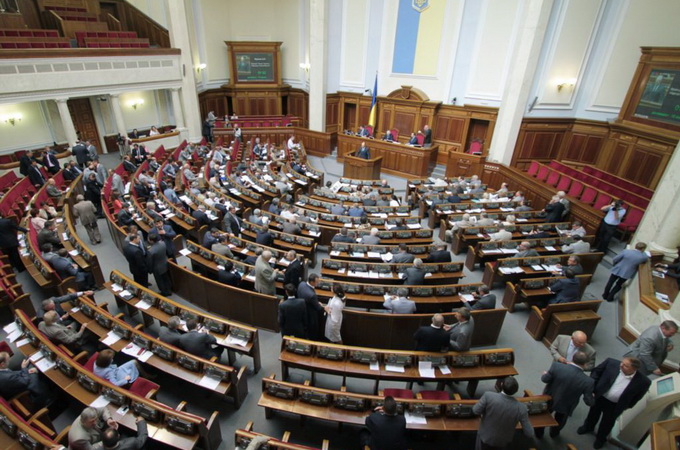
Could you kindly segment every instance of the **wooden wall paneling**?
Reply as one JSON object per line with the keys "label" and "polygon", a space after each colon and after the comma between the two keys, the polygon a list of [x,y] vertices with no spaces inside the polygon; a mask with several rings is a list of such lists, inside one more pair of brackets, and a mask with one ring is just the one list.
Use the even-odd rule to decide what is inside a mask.
{"label": "wooden wall paneling", "polygon": [[363,104],[359,104],[358,107],[358,111],[356,129],[359,125],[363,124],[367,124],[369,119],[370,113],[370,103],[367,105]]}
{"label": "wooden wall paneling", "polygon": [[342,131],[340,127],[341,122],[339,118],[340,100],[338,96],[333,94],[329,94],[331,95],[327,95],[326,104],[326,132],[338,132]]}
{"label": "wooden wall paneling", "polygon": [[413,131],[416,121],[417,112],[414,112],[413,109],[398,108],[395,112],[393,127],[399,130],[400,141],[403,141]]}
{"label": "wooden wall paneling", "polygon": [[22,16],[25,23],[28,28],[38,29],[43,28],[40,15],[38,8],[33,0],[17,0],[17,4]]}

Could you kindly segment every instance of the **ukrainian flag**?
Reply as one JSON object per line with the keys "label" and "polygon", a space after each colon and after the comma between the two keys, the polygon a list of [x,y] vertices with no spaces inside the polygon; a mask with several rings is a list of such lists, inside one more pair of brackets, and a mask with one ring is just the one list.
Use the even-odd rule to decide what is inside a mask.
{"label": "ukrainian flag", "polygon": [[369,117],[368,124],[375,129],[376,124],[377,112],[377,88],[378,76],[376,72],[376,76],[373,91],[371,107]]}
{"label": "ukrainian flag", "polygon": [[426,75],[436,75],[440,49],[446,5],[446,0],[399,0],[398,16],[394,48],[392,72],[396,73]]}

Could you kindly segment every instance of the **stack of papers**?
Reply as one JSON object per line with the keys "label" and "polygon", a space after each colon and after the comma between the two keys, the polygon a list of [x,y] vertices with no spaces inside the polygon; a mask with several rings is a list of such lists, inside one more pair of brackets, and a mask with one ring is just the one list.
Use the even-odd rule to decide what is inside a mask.
{"label": "stack of papers", "polygon": [[404,414],[406,421],[407,424],[415,424],[426,425],[427,423],[427,419],[422,415],[416,414],[406,411]]}
{"label": "stack of papers", "polygon": [[549,251],[556,251],[557,249],[553,246],[545,246],[545,249]]}
{"label": "stack of papers", "polygon": [[112,331],[109,331],[107,334],[101,341],[104,345],[110,346],[120,340],[121,338],[120,336]]}
{"label": "stack of papers", "polygon": [[546,271],[557,272],[557,271],[561,271],[561,267],[559,267],[556,265],[548,265],[544,264],[542,265]]}
{"label": "stack of papers", "polygon": [[468,302],[475,300],[474,296],[470,294],[459,294],[460,297],[464,300]]}
{"label": "stack of papers", "polygon": [[220,384],[220,380],[204,375],[198,382],[199,386],[205,387],[212,390],[216,389],[219,385]]}
{"label": "stack of papers", "polygon": [[38,361],[34,363],[35,367],[42,372],[45,372],[55,367],[57,363],[46,358],[43,358],[38,360]]}
{"label": "stack of papers", "polygon": [[435,376],[435,371],[431,361],[420,361],[418,366],[420,377],[429,378],[434,378]]}
{"label": "stack of papers", "polygon": [[421,225],[416,223],[417,224],[407,224],[407,228],[410,229],[420,229],[421,227]]}
{"label": "stack of papers", "polygon": [[138,301],[135,306],[136,307],[139,309],[145,310],[149,309],[152,305],[149,303],[143,300]]}
{"label": "stack of papers", "polygon": [[518,273],[522,273],[524,272],[522,268],[520,267],[503,267],[499,268],[500,273],[507,274]]}
{"label": "stack of papers", "polygon": [[451,371],[449,367],[445,365],[438,366],[438,367],[444,376],[445,375],[451,374]]}
{"label": "stack of papers", "polygon": [[403,373],[405,372],[405,370],[404,366],[395,364],[386,364],[384,368],[388,371],[394,372]]}
{"label": "stack of papers", "polygon": [[99,408],[107,406],[110,402],[105,396],[101,395],[91,402],[89,406],[90,406],[94,408]]}
{"label": "stack of papers", "polygon": [[180,249],[179,253],[184,256],[187,256],[191,254],[192,252],[189,250],[185,248],[181,250]]}
{"label": "stack of papers", "polygon": [[240,338],[233,336],[229,335],[224,341],[227,345],[236,345],[242,347],[247,347],[248,343],[247,339]]}
{"label": "stack of papers", "polygon": [[370,251],[366,253],[369,258],[380,258],[381,256],[381,254],[377,252],[372,252]]}

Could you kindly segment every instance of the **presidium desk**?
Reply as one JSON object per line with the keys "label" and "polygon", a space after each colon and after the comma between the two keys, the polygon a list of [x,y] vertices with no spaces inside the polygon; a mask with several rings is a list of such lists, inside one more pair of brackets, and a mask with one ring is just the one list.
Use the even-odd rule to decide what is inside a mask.
{"label": "presidium desk", "polygon": [[363,141],[369,147],[371,158],[382,157],[382,172],[407,177],[428,177],[436,164],[438,151],[438,145],[427,148],[415,147],[404,144],[389,142],[375,139],[371,139],[350,135],[338,134],[338,162],[343,162],[346,155],[357,151]]}

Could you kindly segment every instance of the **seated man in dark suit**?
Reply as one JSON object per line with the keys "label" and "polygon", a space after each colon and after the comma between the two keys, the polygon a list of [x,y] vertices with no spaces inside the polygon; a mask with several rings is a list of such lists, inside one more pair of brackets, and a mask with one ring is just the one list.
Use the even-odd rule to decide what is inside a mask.
{"label": "seated man in dark suit", "polygon": [[123,206],[118,213],[117,218],[119,226],[127,226],[131,225],[135,223],[134,219],[132,215],[129,211],[129,203],[123,203]]}
{"label": "seated man in dark suit", "polygon": [[75,277],[75,281],[79,290],[82,291],[96,290],[97,288],[95,284],[94,277],[91,272],[87,272],[83,270],[69,258],[67,250],[63,248],[57,251],[57,256],[51,259],[50,263],[59,276],[62,280],[71,276]]}
{"label": "seated man in dark suit", "polygon": [[209,359],[215,356],[219,359],[224,349],[225,348],[216,345],[217,342],[215,337],[208,333],[207,329],[198,330],[198,322],[194,319],[190,319],[186,321],[186,327],[188,331],[180,337],[179,344],[180,348],[191,354],[205,359]]}
{"label": "seated man in dark suit", "polygon": [[435,314],[432,318],[432,323],[428,326],[421,326],[414,335],[414,338],[416,342],[415,351],[438,352],[448,348],[448,344],[449,338],[448,334],[444,329],[444,317],[440,314]]}
{"label": "seated man in dark suit", "polygon": [[360,440],[363,448],[367,447],[371,449],[378,450],[388,449],[393,450],[403,450],[407,449],[406,420],[402,414],[398,414],[397,409],[397,403],[393,397],[386,396],[382,407],[377,407],[372,414],[367,417],[365,421],[366,427],[360,434]]}
{"label": "seated man in dark suit", "polygon": [[463,301],[464,305],[472,311],[479,310],[483,310],[494,309],[496,305],[496,294],[490,294],[490,290],[488,286],[484,285],[480,285],[477,290],[478,291],[472,295],[477,299],[472,306],[468,301]]}
{"label": "seated man in dark suit", "polygon": [[62,303],[71,302],[79,297],[83,295],[91,296],[95,293],[92,291],[85,291],[83,292],[70,293],[63,296],[55,297],[51,297],[42,301],[41,306],[41,310],[39,313],[39,317],[43,317],[46,312],[51,311],[55,311],[58,315],[60,320],[59,322],[63,325],[69,325],[74,321],[66,311],[61,306]]}
{"label": "seated man in dark suit", "polygon": [[262,229],[258,230],[256,236],[256,243],[268,247],[272,247],[274,243],[274,238],[269,229],[269,222],[267,222]]}
{"label": "seated man in dark suit", "polygon": [[198,228],[205,225],[210,226],[212,222],[210,218],[206,215],[206,209],[205,205],[199,205],[197,209],[191,213],[192,217],[196,219],[198,223]]}
{"label": "seated man in dark suit", "polygon": [[40,408],[46,405],[51,398],[50,388],[48,384],[42,380],[39,372],[36,368],[30,367],[30,361],[26,359],[22,361],[20,370],[10,370],[8,366],[11,356],[6,352],[0,352],[0,395],[8,400],[24,391],[28,391],[31,400],[36,408]]}
{"label": "seated man in dark suit", "polygon": [[418,143],[418,141],[416,133],[411,133],[411,136],[408,143],[410,145],[417,145]]}
{"label": "seated man in dark suit", "polygon": [[420,258],[416,258],[413,263],[413,267],[408,267],[405,271],[405,278],[404,285],[420,285],[424,284],[425,276],[426,272],[422,267],[423,262]]}
{"label": "seated man in dark suit", "polygon": [[391,130],[387,130],[384,135],[382,139],[382,140],[390,142],[394,142],[394,138],[391,132]]}
{"label": "seated man in dark suit", "polygon": [[348,233],[347,228],[342,227],[340,230],[332,239],[331,242],[349,243],[353,242],[352,238],[348,236]]}
{"label": "seated man in dark suit", "polygon": [[39,247],[43,248],[42,247],[44,244],[49,243],[55,248],[62,248],[63,246],[60,239],[57,233],[57,228],[56,223],[52,220],[47,220],[44,227],[38,234],[37,237]]}
{"label": "seated man in dark suit", "polygon": [[424,262],[429,263],[446,263],[452,261],[451,253],[447,249],[447,244],[442,244],[435,247],[435,248],[425,260]]}
{"label": "seated man in dark suit", "polygon": [[234,265],[231,261],[227,261],[224,265],[224,270],[219,270],[217,274],[217,281],[226,285],[238,287],[241,281],[241,276],[238,272],[234,270]]}
{"label": "seated man in dark suit", "polygon": [[204,236],[202,244],[204,248],[211,249],[214,244],[218,242],[218,236],[220,235],[220,231],[218,228],[212,227]]}
{"label": "seated man in dark suit", "polygon": [[175,346],[179,346],[181,334],[179,331],[181,320],[178,316],[173,316],[168,319],[167,326],[161,326],[159,334],[159,340],[165,343]]}
{"label": "seated man in dark suit", "polygon": [[574,273],[570,268],[563,271],[566,278],[555,281],[549,288],[551,292],[556,294],[556,296],[549,300],[548,304],[567,303],[580,301],[580,290],[579,281],[575,277]]}

